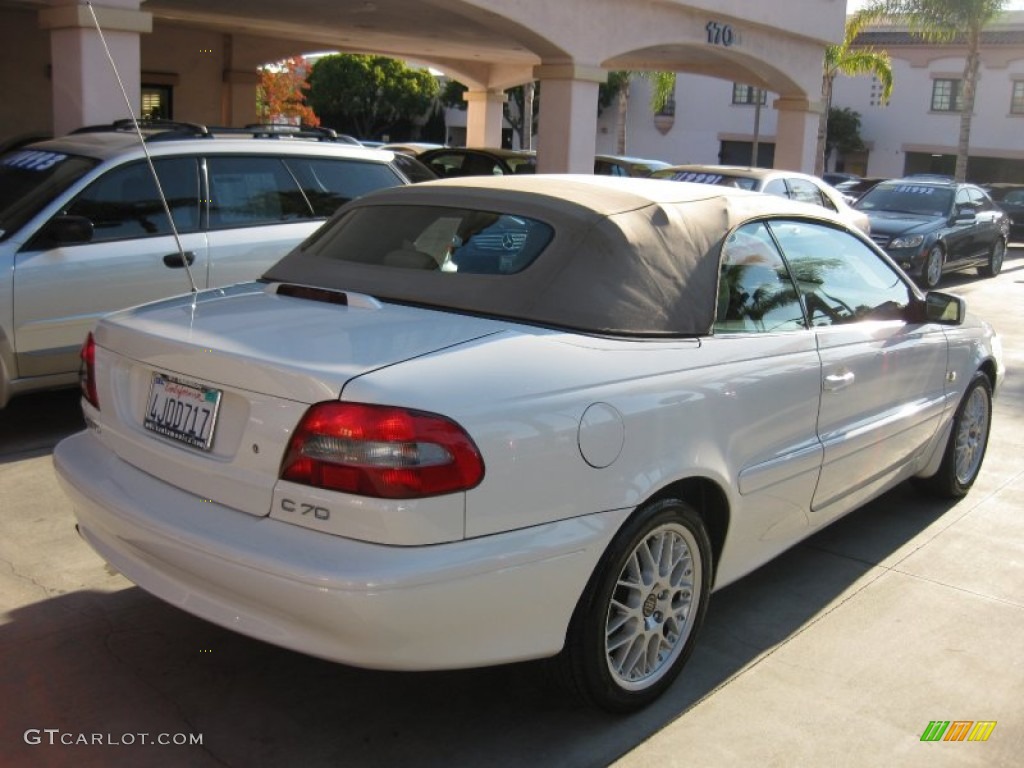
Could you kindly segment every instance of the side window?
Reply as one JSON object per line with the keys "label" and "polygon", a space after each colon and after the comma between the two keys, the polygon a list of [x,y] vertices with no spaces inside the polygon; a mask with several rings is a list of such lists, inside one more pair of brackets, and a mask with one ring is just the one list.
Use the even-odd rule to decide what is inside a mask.
{"label": "side window", "polygon": [[774,242],[764,223],[746,224],[730,235],[723,247],[715,328],[716,333],[741,332],[769,332],[805,328],[803,311],[793,282]]}
{"label": "side window", "polygon": [[955,206],[957,210],[969,206],[973,208],[967,188],[962,188],[957,191],[955,199]]}
{"label": "side window", "polygon": [[802,202],[809,203],[824,207],[823,196],[820,190],[812,183],[804,179],[796,178],[786,179],[790,189],[790,197],[795,200]]}
{"label": "side window", "polygon": [[[94,230],[92,242],[100,242],[171,234],[172,230],[150,169],[147,162],[134,162],[113,169],[89,185],[65,210],[66,214],[86,217],[93,222]],[[180,157],[153,160],[156,171],[179,233],[193,232],[199,228],[199,185],[196,158]]]}
{"label": "side window", "polygon": [[402,182],[390,167],[382,163],[366,162],[355,160],[297,157],[287,157],[284,161],[298,181],[316,217],[328,217],[343,204],[370,191],[398,185]]}
{"label": "side window", "polygon": [[208,170],[210,190],[210,229],[217,229],[278,223],[312,218],[313,214],[302,192],[280,157],[213,156],[208,158]]}
{"label": "side window", "polygon": [[781,220],[771,222],[770,227],[780,245],[799,289],[812,325],[823,326],[867,320],[901,319],[912,298],[912,291],[895,270],[855,236],[839,229],[804,221]]}
{"label": "side window", "polygon": [[762,192],[782,197],[789,197],[789,193],[784,179],[778,178],[769,181],[765,185]]}
{"label": "side window", "polygon": [[969,187],[968,192],[971,203],[978,212],[994,210],[995,207],[990,198],[979,188]]}

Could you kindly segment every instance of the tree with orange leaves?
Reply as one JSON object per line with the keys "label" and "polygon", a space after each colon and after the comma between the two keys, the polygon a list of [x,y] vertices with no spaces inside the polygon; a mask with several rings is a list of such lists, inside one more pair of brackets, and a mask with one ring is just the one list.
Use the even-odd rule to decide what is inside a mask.
{"label": "tree with orange leaves", "polygon": [[268,123],[280,122],[313,126],[319,125],[319,119],[312,109],[305,101],[305,94],[310,88],[307,78],[311,67],[302,56],[285,59],[275,64],[258,68],[259,82],[257,88],[257,112],[261,122]]}

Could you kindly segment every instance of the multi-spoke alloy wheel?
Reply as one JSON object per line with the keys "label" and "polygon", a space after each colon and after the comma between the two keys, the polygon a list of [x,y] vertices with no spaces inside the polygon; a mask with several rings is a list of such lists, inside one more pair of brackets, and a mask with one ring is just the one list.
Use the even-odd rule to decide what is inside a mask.
{"label": "multi-spoke alloy wheel", "polygon": [[943,268],[944,255],[942,247],[936,243],[930,249],[926,257],[922,274],[923,278],[924,287],[929,290],[935,288],[941,280]]}
{"label": "multi-spoke alloy wheel", "polygon": [[633,549],[619,575],[608,607],[605,637],[606,655],[609,671],[624,688],[632,690],[646,687],[665,674],[679,654],[694,625],[696,616],[694,595],[700,593],[701,581],[699,549],[692,533],[682,525],[668,523],[653,530]]}
{"label": "multi-spoke alloy wheel", "polygon": [[953,446],[956,480],[959,485],[968,486],[973,482],[979,472],[987,444],[991,415],[991,404],[988,391],[984,387],[976,386],[969,391],[964,401],[956,426]]}
{"label": "multi-spoke alloy wheel", "polygon": [[593,574],[572,621],[566,647],[559,661],[563,675],[576,691],[595,704],[613,711],[628,711],[649,704],[669,686],[687,660],[706,611],[712,576],[710,541],[701,515],[678,499],[663,499],[641,507],[612,541]]}
{"label": "multi-spoke alloy wheel", "polygon": [[967,388],[954,417],[952,429],[939,470],[931,477],[921,479],[916,482],[927,491],[945,498],[958,498],[964,496],[975,481],[980,471],[986,450],[990,431],[992,410],[992,387],[987,375],[979,371],[974,376]]}

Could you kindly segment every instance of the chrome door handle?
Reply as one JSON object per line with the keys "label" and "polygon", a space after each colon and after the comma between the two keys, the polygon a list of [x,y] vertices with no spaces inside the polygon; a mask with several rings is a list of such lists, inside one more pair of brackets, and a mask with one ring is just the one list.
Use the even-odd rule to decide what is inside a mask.
{"label": "chrome door handle", "polygon": [[840,374],[833,374],[829,375],[824,378],[824,390],[828,392],[835,392],[843,389],[853,384],[855,379],[854,373],[850,371]]}

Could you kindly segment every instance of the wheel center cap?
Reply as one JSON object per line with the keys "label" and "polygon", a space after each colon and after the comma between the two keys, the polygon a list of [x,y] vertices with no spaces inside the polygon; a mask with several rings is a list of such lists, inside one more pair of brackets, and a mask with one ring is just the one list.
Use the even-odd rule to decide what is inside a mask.
{"label": "wheel center cap", "polygon": [[643,604],[643,617],[648,618],[653,614],[658,602],[658,598],[656,592],[651,592],[645,600]]}

